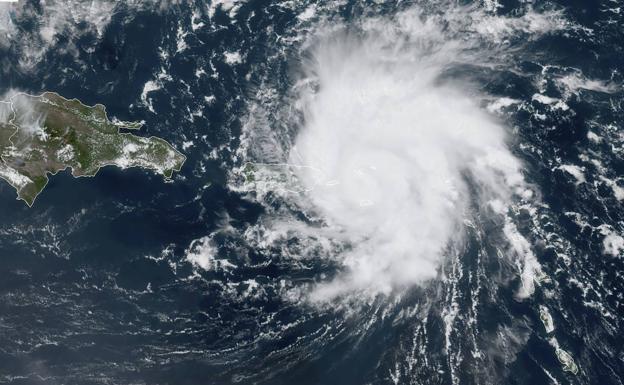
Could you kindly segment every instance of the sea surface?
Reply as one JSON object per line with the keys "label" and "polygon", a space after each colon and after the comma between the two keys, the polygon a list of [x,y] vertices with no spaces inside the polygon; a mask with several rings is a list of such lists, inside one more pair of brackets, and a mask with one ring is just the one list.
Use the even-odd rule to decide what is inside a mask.
{"label": "sea surface", "polygon": [[[623,384],[624,371],[624,4],[620,1],[263,1],[249,0],[117,2],[22,1],[0,5],[0,93],[54,91],[87,104],[103,103],[110,118],[146,123],[137,135],[162,137],[187,156],[186,163],[170,184],[146,170],[105,167],[93,178],[73,178],[67,170],[55,175],[30,209],[0,180],[0,384]],[[546,328],[547,313],[555,329]]]}

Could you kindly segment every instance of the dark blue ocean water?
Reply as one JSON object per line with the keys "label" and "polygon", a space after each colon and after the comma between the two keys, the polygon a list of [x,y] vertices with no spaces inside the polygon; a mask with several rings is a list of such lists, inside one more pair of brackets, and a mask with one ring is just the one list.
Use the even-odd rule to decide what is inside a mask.
{"label": "dark blue ocean water", "polygon": [[[448,76],[469,79],[487,94],[526,101],[525,107],[509,112],[504,119],[514,130],[512,152],[526,163],[525,177],[539,188],[545,209],[536,224],[526,212],[515,213],[518,229],[530,240],[536,256],[551,280],[539,286],[533,298],[521,302],[513,295],[519,281],[511,265],[496,257],[497,231],[501,224],[483,217],[482,229],[491,239],[470,235],[456,281],[438,281],[412,289],[399,298],[379,297],[354,306],[354,312],[341,307],[316,308],[287,301],[279,290],[282,279],[304,285],[335,274],[338,266],[321,258],[296,265],[277,250],[258,250],[239,237],[270,208],[230,188],[229,177],[250,101],[267,82],[280,94],[286,94],[296,77],[299,55],[297,44],[283,43],[275,36],[292,36],[306,4],[286,5],[254,0],[237,3],[235,14],[218,6],[210,18],[207,4],[191,2],[138,6],[119,3],[100,36],[86,21],[61,30],[33,67],[22,66],[29,44],[0,45],[0,94],[12,89],[33,93],[51,90],[89,104],[104,103],[110,117],[146,121],[139,134],[163,137],[187,155],[187,162],[171,184],[145,170],[105,168],[94,178],[73,179],[67,170],[52,177],[32,209],[15,199],[15,191],[6,183],[0,183],[0,382],[14,384],[408,384],[525,384],[620,384],[624,379],[624,341],[621,328],[624,290],[622,256],[604,256],[602,234],[594,228],[606,223],[621,234],[624,229],[624,208],[590,165],[586,169],[587,183],[579,185],[556,165],[578,162],[579,153],[597,153],[611,179],[624,176],[622,141],[624,118],[624,26],[621,14],[607,10],[624,5],[616,1],[576,1],[536,2],[538,10],[558,9],[577,26],[593,29],[591,35],[578,28],[566,28],[527,42],[507,41],[522,48],[515,71],[450,69]],[[612,93],[584,90],[565,99],[569,110],[555,110],[530,99],[536,92],[535,77],[543,76],[549,96],[562,98],[552,79],[571,70],[621,87]],[[192,241],[213,233],[218,255],[239,267],[234,270],[199,270],[185,259]],[[412,5],[402,2],[347,2],[334,8],[328,17],[347,23],[368,14],[386,16]],[[563,371],[539,319],[539,304],[548,304],[554,319],[558,344],[572,355],[580,370],[576,375]],[[48,4],[22,0],[10,17],[24,38],[37,29]],[[446,344],[444,314],[451,285],[456,289],[460,317],[454,320],[450,351]],[[555,234],[569,244],[567,264],[533,229]],[[521,17],[525,3],[502,0],[499,17]],[[148,94],[154,113],[140,100],[145,83],[164,73],[159,89]],[[479,285],[476,324],[468,317],[474,286]],[[238,64],[226,64],[222,52],[242,51],[245,60]],[[184,50],[178,54],[179,28],[187,32]],[[603,134],[604,141],[593,143],[587,136],[589,130]],[[569,214],[580,213],[591,226],[580,226]],[[205,25],[192,31],[193,11]],[[470,355],[472,343],[480,346],[481,357]],[[193,145],[182,150],[183,142],[193,140]]]}

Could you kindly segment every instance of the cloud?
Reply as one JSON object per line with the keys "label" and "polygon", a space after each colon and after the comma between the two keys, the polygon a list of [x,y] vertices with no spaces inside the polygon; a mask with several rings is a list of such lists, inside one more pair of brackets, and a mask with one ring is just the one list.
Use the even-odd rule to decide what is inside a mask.
{"label": "cloud", "polygon": [[508,148],[508,128],[494,117],[503,107],[523,101],[480,93],[470,74],[514,70],[523,51],[518,48],[544,35],[574,28],[559,11],[535,11],[529,4],[515,16],[496,16],[491,8],[445,2],[434,4],[424,1],[388,15],[355,17],[345,25],[328,10],[318,8],[314,26],[303,25],[296,34],[283,41],[294,42],[293,52],[299,52],[300,64],[293,72],[292,92],[284,96],[267,81],[262,83],[243,123],[242,143],[235,156],[243,161],[241,168],[233,172],[232,188],[253,194],[268,210],[255,227],[261,239],[247,239],[257,250],[281,250],[282,255],[299,260],[324,260],[323,265],[343,267],[337,276],[320,274],[308,298],[319,301],[389,292],[421,284],[445,274],[439,268],[451,258],[461,258],[466,246],[467,225],[481,233],[480,217],[484,214],[502,224],[499,233],[488,235],[522,280],[516,295],[520,299],[531,296],[543,274],[529,239],[524,237],[514,222],[517,207],[531,208],[539,196],[524,182],[521,163]]}
{"label": "cloud", "polygon": [[[44,1],[40,7],[35,7],[28,2],[21,2],[9,4],[0,4],[0,33],[1,38],[0,48],[7,48],[12,47],[19,53],[18,64],[22,70],[29,70],[35,67],[49,50],[57,45],[59,36],[63,35],[69,37],[67,45],[62,49],[67,52],[78,49],[72,43],[85,33],[94,33],[97,37],[101,37],[115,12],[118,3],[111,1],[72,1],[68,2],[50,1]],[[24,25],[30,25],[26,29]]]}
{"label": "cloud", "polygon": [[[165,11],[182,2],[177,0],[164,0],[144,2],[138,1],[126,1],[122,2],[110,0],[89,1],[72,0],[68,1],[48,0],[41,2],[40,6],[34,6],[31,2],[23,1],[12,3],[0,3],[0,49],[12,48],[17,52],[18,66],[21,70],[28,71],[36,67],[48,51],[54,48],[58,54],[65,53],[76,54],[78,47],[74,44],[79,38],[88,34],[92,34],[98,39],[102,38],[115,13],[122,11],[128,11],[132,12],[141,9],[146,9],[157,12]],[[61,40],[64,44],[58,44]]]}
{"label": "cloud", "polygon": [[398,21],[379,21],[369,24],[363,35],[335,34],[316,42],[303,74],[313,86],[302,90],[300,97],[304,107],[304,125],[295,140],[289,163],[310,166],[294,168],[308,192],[307,196],[333,231],[333,236],[352,246],[341,256],[346,273],[330,282],[319,285],[311,297],[324,300],[354,290],[388,292],[397,287],[419,283],[435,277],[445,254],[462,244],[463,220],[468,218],[473,195],[466,180],[478,186],[478,200],[485,202],[495,199],[508,201],[513,188],[521,184],[520,165],[507,148],[505,129],[478,106],[476,96],[459,84],[440,82],[440,77],[448,66],[459,58],[467,59],[458,42],[446,40],[438,26],[420,18],[418,14],[403,14]]}

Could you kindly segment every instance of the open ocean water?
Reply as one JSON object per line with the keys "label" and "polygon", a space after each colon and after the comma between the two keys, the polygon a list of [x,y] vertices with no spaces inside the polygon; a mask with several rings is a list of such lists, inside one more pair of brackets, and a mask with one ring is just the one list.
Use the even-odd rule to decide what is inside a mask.
{"label": "open ocean water", "polygon": [[[0,93],[54,91],[87,104],[104,103],[110,117],[146,122],[138,134],[163,137],[188,157],[171,184],[142,169],[103,168],[95,178],[72,178],[68,170],[55,175],[30,209],[7,183],[0,183],[0,384],[622,384],[624,380],[624,204],[624,4],[620,1],[239,1],[22,1],[0,4]],[[546,327],[549,314],[554,330]]]}

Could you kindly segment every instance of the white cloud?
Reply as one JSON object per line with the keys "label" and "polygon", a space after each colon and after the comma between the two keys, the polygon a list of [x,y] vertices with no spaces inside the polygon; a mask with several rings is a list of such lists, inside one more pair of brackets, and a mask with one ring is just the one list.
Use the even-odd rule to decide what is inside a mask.
{"label": "white cloud", "polygon": [[[480,199],[507,202],[513,188],[522,184],[518,163],[505,145],[505,129],[479,108],[473,97],[459,85],[438,83],[439,77],[449,63],[465,54],[456,41],[446,40],[437,25],[421,19],[418,14],[407,13],[390,22],[377,20],[367,25],[366,37],[362,38],[341,34],[318,42],[307,65],[304,84],[313,84],[301,93],[300,102],[304,107],[304,125],[290,154],[289,163],[310,166],[294,168],[307,191],[307,196],[333,232],[332,236],[351,245],[349,250],[339,256],[347,272],[333,281],[318,286],[311,297],[318,299],[327,299],[352,291],[390,292],[393,288],[419,283],[435,277],[446,252],[461,244],[463,224],[472,197],[465,182],[466,176],[480,187]],[[528,243],[523,239],[521,257],[532,256]],[[515,244],[519,243],[518,233],[509,231]],[[528,270],[521,274],[530,279]]]}
{"label": "white cloud", "polygon": [[230,270],[237,267],[233,264],[226,259],[218,259],[218,250],[212,241],[210,237],[204,237],[193,241],[186,251],[186,260],[196,266],[197,266],[206,271]]}
{"label": "white cloud", "polygon": [[[111,0],[92,1],[72,0],[65,1],[51,0],[41,1],[41,7],[33,7],[30,2],[0,3],[0,48],[12,46],[19,52],[18,63],[22,70],[29,70],[36,66],[50,49],[56,48],[59,53],[77,53],[77,48],[74,43],[83,35],[87,33],[93,33],[99,39],[103,36],[115,13],[123,9],[150,9],[156,11],[161,11],[181,2],[176,0],[165,0],[144,2],[132,0],[122,2]],[[20,23],[34,21],[36,28],[19,28]],[[68,37],[61,49],[57,44],[61,35]]]}
{"label": "white cloud", "polygon": [[[537,13],[528,4],[523,15],[511,17],[493,15],[496,3],[462,6],[450,1],[421,8],[418,4],[391,16],[367,17],[350,22],[348,27],[320,15],[316,24],[289,40],[298,45],[305,62],[293,87],[295,97],[282,98],[276,90],[264,84],[256,92],[257,103],[251,104],[237,156],[257,166],[254,180],[233,186],[271,204],[276,195],[286,200],[288,208],[270,208],[257,227],[266,239],[251,242],[258,248],[278,247],[291,258],[329,258],[343,265],[343,274],[317,285],[310,295],[313,299],[324,300],[351,293],[376,295],[436,278],[442,262],[463,252],[465,223],[479,222],[471,210],[486,207],[507,224],[500,234],[508,243],[502,246],[523,282],[517,294],[520,299],[532,294],[535,282],[543,278],[540,265],[532,250],[531,242],[514,226],[513,210],[521,200],[529,206],[538,195],[522,180],[521,165],[506,146],[506,128],[491,115],[521,101],[479,94],[469,83],[449,80],[449,70],[464,65],[487,69],[508,67],[518,61],[517,51],[508,49],[511,38],[526,41],[570,26],[559,11]],[[314,226],[291,214],[288,207],[305,214]],[[300,246],[291,249],[286,241],[294,237]],[[235,173],[235,179],[245,174],[243,167]],[[550,108],[566,108],[564,104],[554,103]],[[293,130],[299,134],[293,141]]]}
{"label": "white cloud", "polygon": [[603,224],[596,227],[603,236],[603,254],[610,255],[615,257],[619,256],[622,251],[624,251],[624,238],[621,233],[608,224]]}

